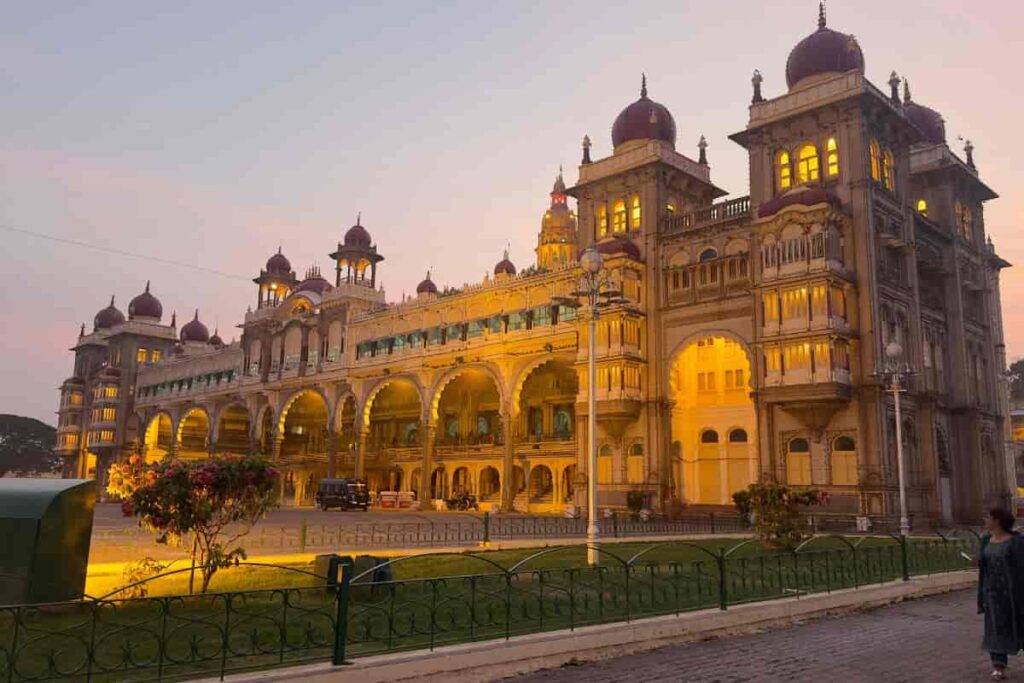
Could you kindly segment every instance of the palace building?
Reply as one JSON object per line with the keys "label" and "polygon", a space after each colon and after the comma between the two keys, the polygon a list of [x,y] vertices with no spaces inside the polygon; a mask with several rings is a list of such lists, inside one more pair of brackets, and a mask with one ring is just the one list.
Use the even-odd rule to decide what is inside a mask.
{"label": "palace building", "polygon": [[[974,521],[985,499],[1011,491],[1015,483],[1005,455],[1008,413],[998,274],[1006,264],[986,236],[983,205],[997,196],[980,177],[968,142],[961,157],[948,147],[942,115],[917,101],[894,71],[883,89],[865,78],[865,56],[854,37],[829,28],[822,9],[816,30],[795,44],[785,66],[786,90],[768,98],[755,71],[747,126],[729,137],[749,153],[750,195],[732,198],[713,181],[702,136],[694,160],[680,152],[671,110],[650,98],[645,79],[639,94],[613,121],[610,152],[601,157],[586,137],[575,184],[567,188],[560,171],[541,221],[534,266],[519,270],[506,255],[481,282],[439,290],[429,271],[413,296],[389,303],[377,280],[385,258],[361,219],[329,250],[333,273],[312,266],[301,281],[280,249],[260,269],[239,341],[226,345],[195,317],[182,327],[161,324],[162,307],[148,289],[129,305],[127,318],[110,302],[75,344],[75,373],[61,388],[59,446],[68,475],[103,477],[109,463],[137,450],[147,457],[203,458],[218,452],[261,452],[283,468],[286,504],[310,504],[320,477],[366,477],[372,490],[416,491],[422,501],[466,490],[504,510],[547,512],[585,504],[587,480],[596,476],[600,507],[624,507],[630,492],[643,492],[650,508],[667,511],[686,505],[730,505],[732,493],[762,479],[828,490],[830,512],[863,516],[895,516],[899,500],[895,404],[877,377],[888,343],[897,340],[914,375],[900,401],[908,502],[912,517]],[[601,310],[597,325],[597,385],[587,386],[587,308],[568,304],[580,282],[579,254],[594,246],[622,298]],[[596,392],[598,467],[587,472],[587,396]]]}

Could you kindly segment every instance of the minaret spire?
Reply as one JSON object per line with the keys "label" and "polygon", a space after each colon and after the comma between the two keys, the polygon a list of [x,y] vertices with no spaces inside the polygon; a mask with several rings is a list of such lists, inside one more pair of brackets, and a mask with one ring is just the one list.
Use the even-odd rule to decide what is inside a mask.
{"label": "minaret spire", "polygon": [[825,1],[819,2],[819,7],[818,26],[819,30],[826,28],[826,18]]}
{"label": "minaret spire", "polygon": [[908,104],[908,103],[912,102],[908,79],[904,78],[903,81],[903,96],[904,104]]}
{"label": "minaret spire", "polygon": [[647,98],[647,92],[646,75],[642,71],[642,77],[641,94],[640,92],[641,98]]}
{"label": "minaret spire", "polygon": [[148,293],[150,292],[150,280],[147,280],[145,288],[145,292]]}

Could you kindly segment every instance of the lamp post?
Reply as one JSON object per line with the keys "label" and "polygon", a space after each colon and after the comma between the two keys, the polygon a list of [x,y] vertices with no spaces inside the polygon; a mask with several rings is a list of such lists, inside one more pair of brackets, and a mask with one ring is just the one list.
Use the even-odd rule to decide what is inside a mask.
{"label": "lamp post", "polygon": [[885,386],[885,390],[891,392],[894,400],[895,416],[895,431],[900,508],[900,533],[904,538],[908,536],[910,528],[906,504],[905,474],[902,439],[901,404],[900,394],[906,391],[905,385],[908,378],[914,374],[907,363],[902,358],[903,350],[900,344],[895,340],[889,342],[885,348],[885,357],[881,370],[876,373]]}
{"label": "lamp post", "polygon": [[593,247],[589,247],[581,255],[579,261],[582,273],[572,297],[556,297],[556,303],[585,307],[588,320],[588,431],[588,527],[587,531],[588,545],[588,564],[593,565],[599,564],[599,522],[597,514],[597,445],[596,422],[596,323],[599,316],[599,309],[612,304],[624,302],[621,292],[603,269],[603,256]]}

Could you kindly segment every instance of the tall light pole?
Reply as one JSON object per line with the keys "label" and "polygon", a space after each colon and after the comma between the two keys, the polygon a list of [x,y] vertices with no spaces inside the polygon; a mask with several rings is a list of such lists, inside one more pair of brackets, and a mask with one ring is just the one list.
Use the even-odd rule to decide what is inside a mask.
{"label": "tall light pole", "polygon": [[593,247],[588,247],[580,257],[579,262],[582,272],[576,291],[572,293],[572,298],[558,298],[555,302],[585,307],[588,320],[588,460],[588,497],[588,547],[587,556],[589,565],[599,565],[599,522],[597,508],[597,467],[596,392],[597,379],[596,364],[596,325],[600,308],[625,301],[614,283],[603,270],[603,256]]}
{"label": "tall light pole", "polygon": [[900,534],[904,537],[908,536],[910,528],[906,502],[905,472],[902,439],[901,401],[900,394],[906,391],[906,381],[913,373],[908,364],[902,359],[903,349],[897,341],[893,340],[888,343],[885,348],[885,357],[881,370],[876,373],[885,386],[885,390],[891,392],[894,400],[895,416],[895,431],[900,509]]}

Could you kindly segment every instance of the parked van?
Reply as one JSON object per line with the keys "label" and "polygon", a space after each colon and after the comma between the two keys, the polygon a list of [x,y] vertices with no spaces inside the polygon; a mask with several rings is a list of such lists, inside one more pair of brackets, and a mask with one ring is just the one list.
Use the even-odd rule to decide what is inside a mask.
{"label": "parked van", "polygon": [[345,510],[356,508],[361,508],[365,512],[369,506],[369,495],[367,485],[364,480],[342,478],[338,479],[325,479],[320,480],[319,487],[315,497],[315,503],[320,509],[325,511],[333,507]]}

